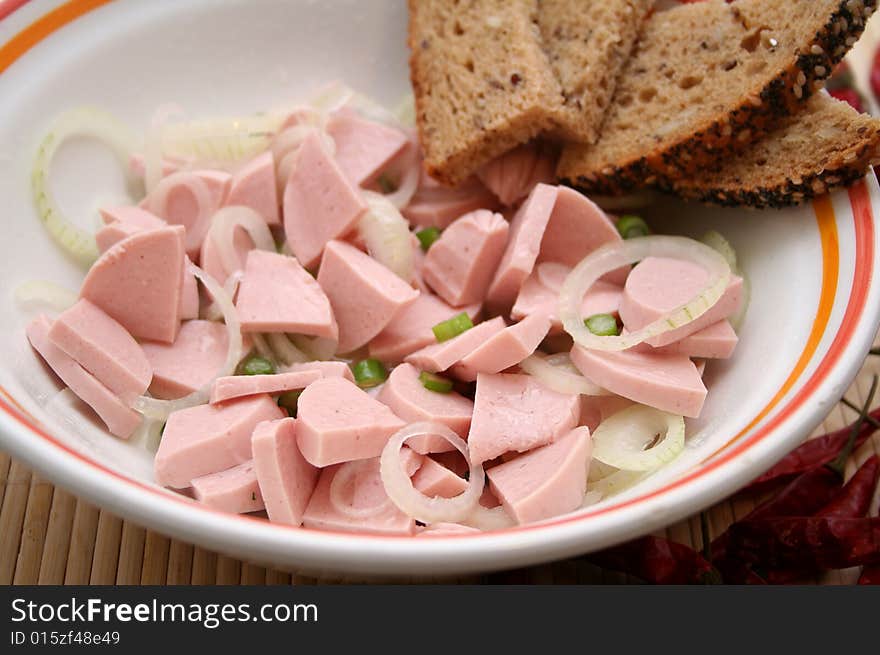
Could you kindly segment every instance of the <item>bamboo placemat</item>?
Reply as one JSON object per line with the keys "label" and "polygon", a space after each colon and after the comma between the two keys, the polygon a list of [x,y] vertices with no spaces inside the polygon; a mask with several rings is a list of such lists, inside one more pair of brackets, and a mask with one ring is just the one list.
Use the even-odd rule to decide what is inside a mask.
{"label": "bamboo placemat", "polygon": [[[253,565],[152,532],[81,500],[32,472],[22,463],[0,451],[0,584],[303,584],[352,582],[352,580],[314,578]],[[567,560],[541,566],[484,576],[457,578],[453,582],[592,584],[624,584],[631,581],[625,576],[600,570],[579,560]],[[707,510],[711,537],[724,531],[731,522],[744,516],[762,499],[733,496]],[[880,373],[880,357],[869,357],[846,397],[860,407],[864,401],[873,374]],[[668,538],[699,548],[702,541],[699,515],[666,528]],[[839,403],[817,429],[813,436],[850,424],[856,417],[856,413]],[[864,444],[850,459],[848,475],[872,453],[880,454],[880,437],[879,433]],[[815,581],[822,584],[851,584],[857,579],[859,571],[855,569],[830,573]],[[879,498],[875,496],[872,511],[876,513]]]}

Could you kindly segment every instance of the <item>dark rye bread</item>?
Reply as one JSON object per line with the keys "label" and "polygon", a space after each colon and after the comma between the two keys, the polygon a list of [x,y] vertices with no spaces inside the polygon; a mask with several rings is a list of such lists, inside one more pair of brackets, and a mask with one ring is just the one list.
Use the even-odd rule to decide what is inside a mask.
{"label": "dark rye bread", "polygon": [[801,203],[837,187],[846,186],[865,175],[869,166],[880,154],[880,120],[857,112],[849,105],[821,92],[812,97],[801,112],[787,119],[767,136],[733,158],[725,161],[713,169],[703,171],[675,181],[669,190],[683,197],[726,206],[781,207]]}
{"label": "dark rye bread", "polygon": [[598,137],[601,124],[617,83],[618,75],[629,58],[643,20],[653,6],[653,0],[538,0],[538,22],[544,48],[561,90],[561,104],[551,109],[558,137],[584,143],[594,143]]}
{"label": "dark rye bread", "polygon": [[863,31],[866,17],[873,11],[876,0],[738,0],[728,5],[724,0],[709,0],[654,13],[644,24],[634,53],[622,72],[598,142],[593,146],[569,145],[564,151],[557,171],[560,178],[587,191],[611,195],[646,184],[666,184],[747,147],[789,115],[798,110]]}
{"label": "dark rye bread", "polygon": [[553,122],[548,108],[559,105],[559,86],[542,49],[536,20],[537,0],[409,0],[409,22],[410,70],[415,99],[417,121],[427,172],[447,185],[455,185],[468,177],[483,164],[549,129]]}

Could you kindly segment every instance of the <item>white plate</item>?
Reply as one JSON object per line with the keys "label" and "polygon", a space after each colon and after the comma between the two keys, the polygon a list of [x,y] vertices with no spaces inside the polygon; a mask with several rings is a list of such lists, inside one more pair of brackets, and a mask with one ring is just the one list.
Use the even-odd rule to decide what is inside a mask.
{"label": "white plate", "polygon": [[[193,116],[226,115],[282,105],[333,79],[341,79],[386,104],[394,105],[407,89],[404,2],[191,0],[164,2],[82,0],[53,13],[58,2],[27,3],[0,22],[0,185],[4,230],[0,246],[0,333],[0,445],[56,482],[123,516],[173,536],[260,563],[311,570],[372,574],[438,575],[520,566],[586,552],[659,528],[710,505],[750,480],[802,440],[831,408],[856,374],[877,327],[880,293],[876,279],[878,232],[874,219],[879,195],[873,176],[853,189],[802,208],[779,212],[719,210],[669,203],[653,208],[648,219],[660,229],[698,235],[713,227],[730,238],[753,285],[752,303],[734,360],[710,364],[706,375],[710,393],[702,418],[691,423],[687,451],[673,464],[627,493],[581,513],[497,534],[413,539],[316,532],[211,511],[153,485],[150,457],[88,423],[61,417],[46,407],[59,388],[27,348],[22,328],[28,318],[12,302],[12,290],[23,281],[42,277],[76,288],[83,273],[62,257],[44,233],[32,208],[28,177],[35,144],[54,115],[75,105],[90,104],[107,108],[140,131],[157,105],[175,101]],[[53,173],[64,205],[85,215],[95,204],[95,191],[120,187],[121,177],[110,156],[91,145],[65,148]]]}

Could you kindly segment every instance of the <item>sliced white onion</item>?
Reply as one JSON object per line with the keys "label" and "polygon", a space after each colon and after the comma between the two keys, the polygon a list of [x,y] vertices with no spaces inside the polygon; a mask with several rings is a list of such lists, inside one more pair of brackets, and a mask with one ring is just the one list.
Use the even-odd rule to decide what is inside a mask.
{"label": "sliced white onion", "polygon": [[484,507],[478,503],[476,508],[464,519],[458,522],[463,525],[485,531],[493,531],[508,528],[517,524],[501,505],[492,509]]}
{"label": "sliced white onion", "polygon": [[106,144],[113,152],[122,166],[130,186],[135,183],[129,167],[130,156],[135,146],[135,138],[128,128],[107,112],[92,107],[81,107],[64,113],[55,119],[39,147],[33,165],[31,177],[33,199],[40,219],[55,242],[82,265],[89,266],[97,259],[99,253],[93,232],[78,227],[63,214],[50,188],[49,180],[51,164],[59,148],[71,137],[87,137],[96,139]]}
{"label": "sliced white onion", "polygon": [[403,126],[414,127],[416,123],[416,112],[414,96],[411,90],[401,99],[394,111],[394,116]]}
{"label": "sliced white onion", "polygon": [[19,285],[14,292],[16,302],[23,307],[47,308],[58,313],[62,312],[76,303],[78,299],[78,293],[49,281],[41,280],[32,280]]}
{"label": "sliced white onion", "polygon": [[311,361],[309,357],[295,346],[289,339],[286,334],[280,333],[273,333],[265,335],[270,346],[278,358],[286,365]]}
{"label": "sliced white onion", "polygon": [[739,308],[737,312],[728,318],[729,322],[735,330],[739,330],[747,312],[751,296],[751,286],[748,278],[741,269],[739,265],[737,255],[735,250],[726,238],[718,232],[713,230],[705,234],[702,240],[707,245],[718,251],[728,261],[731,271],[742,278],[742,300]]}
{"label": "sliced white onion", "polygon": [[[560,291],[559,315],[565,329],[579,345],[589,349],[608,351],[622,351],[654,337],[692,322],[711,308],[725,292],[730,276],[730,268],[723,256],[708,246],[692,239],[676,236],[647,236],[608,243],[592,252],[575,267],[566,279]],[[581,310],[584,295],[602,275],[626,265],[632,264],[652,256],[691,261],[707,270],[709,277],[705,287],[686,303],[641,329],[622,336],[596,336],[585,325]]]}
{"label": "sliced white onion", "polygon": [[172,412],[207,403],[214,380],[219,377],[232,375],[242,357],[242,339],[240,323],[232,300],[222,287],[209,275],[193,264],[189,264],[189,272],[200,280],[222,311],[228,335],[228,346],[227,355],[221,370],[209,381],[199,389],[182,398],[174,400],[160,400],[145,396],[138,397],[132,407],[149,419],[165,421]]}
{"label": "sliced white onion", "polygon": [[567,353],[560,353],[549,357],[537,352],[518,363],[521,368],[551,390],[564,394],[578,394],[592,396],[601,396],[610,395],[607,391],[596,385],[580,374],[571,362]]}
{"label": "sliced white onion", "polygon": [[642,405],[634,405],[614,414],[603,421],[592,434],[593,458],[608,465],[627,471],[652,471],[675,459],[684,450],[685,440],[685,425],[683,417],[675,415]]}
{"label": "sliced white onion", "polygon": [[412,141],[407,145],[396,167],[401,176],[396,190],[383,197],[400,210],[407,206],[417,191],[421,175],[421,169],[419,163],[419,149],[417,144]]}
{"label": "sliced white onion", "polygon": [[581,508],[586,508],[596,504],[602,500],[604,496],[601,492],[593,490],[594,491],[587,491],[584,496],[581,506]]}
{"label": "sliced white onion", "polygon": [[356,93],[348,86],[338,81],[333,81],[319,88],[308,100],[308,104],[324,114],[329,113],[337,110],[346,105]]}
{"label": "sliced white onion", "polygon": [[161,127],[162,156],[185,158],[192,161],[200,166],[223,167],[254,157],[266,149],[284,119],[284,115],[276,113],[264,113],[247,116],[206,119],[176,123]]}
{"label": "sliced white onion", "polygon": [[338,346],[338,341],[319,337],[313,337],[302,335],[287,335],[296,347],[312,360],[325,361],[332,359],[336,353]]}
{"label": "sliced white onion", "polygon": [[[445,425],[434,422],[416,422],[402,429],[392,436],[384,448],[380,460],[380,473],[387,494],[392,501],[401,511],[415,519],[425,523],[448,522],[458,522],[472,514],[484,487],[485,475],[482,466],[471,463],[467,444],[453,431]],[[435,435],[444,438],[458,450],[469,464],[469,478],[466,490],[454,498],[428,497],[414,488],[411,480],[401,464],[400,451],[407,440],[420,435]]]}
{"label": "sliced white onion", "polygon": [[191,193],[199,212],[192,221],[184,225],[186,232],[184,237],[187,251],[199,247],[209,230],[214,203],[212,195],[206,182],[192,172],[184,171],[177,171],[161,179],[147,198],[148,208],[151,212],[160,217],[167,220],[169,216],[168,206],[171,193],[183,187]]}
{"label": "sliced white onion", "polygon": [[[223,288],[228,297],[234,302],[238,289],[243,278],[243,271],[239,270],[228,276],[223,286]],[[204,311],[204,316],[206,320],[213,321],[218,321],[222,320],[223,316],[222,310],[216,302],[212,302]]]}
{"label": "sliced white onion", "polygon": [[747,313],[751,299],[751,284],[749,278],[744,273],[740,273],[742,280],[742,288],[741,303],[737,312],[730,316],[728,320],[735,331],[739,331]]}
{"label": "sliced white onion", "polygon": [[144,183],[147,194],[151,193],[162,179],[164,166],[163,129],[165,125],[172,117],[177,116],[183,117],[185,113],[178,104],[169,103],[158,107],[152,116],[144,149]]}
{"label": "sliced white onion", "polygon": [[150,452],[155,453],[158,449],[162,434],[162,429],[165,425],[163,421],[144,418],[140,425],[135,431],[129,439],[129,443]]}
{"label": "sliced white onion", "polygon": [[380,514],[390,506],[391,502],[387,496],[378,505],[360,508],[356,508],[345,501],[344,494],[349,485],[355,483],[358,475],[376,466],[375,460],[368,459],[345,462],[337,471],[332,479],[329,491],[329,499],[332,506],[335,510],[344,516],[355,519],[366,519]]}
{"label": "sliced white onion", "polygon": [[275,353],[268,344],[264,335],[257,333],[251,333],[249,336],[257,353],[264,358],[270,361],[275,361],[277,357]]}
{"label": "sliced white onion", "polygon": [[413,250],[408,221],[404,218],[394,204],[390,202],[387,196],[369,191],[364,191],[363,196],[367,205],[367,210],[359,221],[358,230],[365,243],[367,250],[372,257],[395,273],[400,278],[409,283],[413,275]]}
{"label": "sliced white onion", "polygon": [[630,488],[648,476],[650,472],[636,471],[616,470],[615,472],[596,481],[588,484],[587,491],[587,495],[597,494],[602,498],[607,498],[620,493]]}
{"label": "sliced white onion", "polygon": [[244,264],[240,259],[236,251],[234,243],[236,228],[240,227],[245,230],[254,244],[256,249],[275,252],[275,243],[271,233],[263,217],[250,207],[233,205],[221,208],[211,217],[211,226],[206,238],[211,238],[216,247],[222,264],[227,273],[233,274],[241,270]]}

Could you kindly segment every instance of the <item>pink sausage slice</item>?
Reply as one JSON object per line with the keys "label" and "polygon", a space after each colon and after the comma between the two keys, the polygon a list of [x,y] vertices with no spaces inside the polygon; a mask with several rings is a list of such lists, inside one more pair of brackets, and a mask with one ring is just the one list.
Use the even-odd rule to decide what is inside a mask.
{"label": "pink sausage slice", "polygon": [[262,394],[275,395],[289,391],[303,389],[314,381],[323,378],[322,372],[316,370],[282,373],[266,375],[228,376],[218,378],[214,383],[211,392],[210,403],[215,404],[238,398]]}
{"label": "pink sausage slice", "polygon": [[[473,402],[457,393],[439,393],[426,389],[419,379],[420,371],[412,365],[404,363],[394,369],[378,395],[378,400],[388,406],[399,417],[409,423],[424,421],[434,421],[447,426],[463,438],[467,436],[473,411]],[[422,454],[448,451],[455,448],[441,437],[431,436],[423,436],[410,439],[407,443],[415,452]]]}
{"label": "pink sausage slice", "polygon": [[143,342],[142,347],[153,371],[153,378],[149,388],[152,395],[162,399],[176,399],[190,394],[203,386],[216,376],[223,366],[227,355],[228,345],[228,334],[223,323],[195,320],[183,324],[173,345],[153,342]]}
{"label": "pink sausage slice", "polygon": [[420,369],[434,373],[446,370],[473,351],[493,335],[505,329],[505,323],[502,317],[497,317],[479,324],[450,340],[429,345],[407,356],[404,360]]}
{"label": "pink sausage slice", "polygon": [[[511,318],[518,321],[530,315],[541,314],[548,316],[551,322],[550,334],[559,334],[562,330],[561,322],[558,317],[559,289],[570,269],[559,264],[547,262],[538,265],[535,271],[523,284],[511,312]],[[585,317],[602,313],[617,314],[623,292],[623,287],[599,279],[590,289],[584,297],[580,313]],[[551,286],[556,277],[560,277],[558,286]]]}
{"label": "pink sausage slice", "polygon": [[162,228],[168,225],[165,221],[151,213],[135,206],[122,206],[102,209],[100,213],[105,224],[96,234],[96,240],[99,250],[103,253],[118,242],[140,231]]}
{"label": "pink sausage slice", "polygon": [[509,228],[502,215],[486,210],[477,210],[454,221],[428,250],[422,271],[425,282],[442,298],[455,307],[483,301],[487,290],[504,252]]}
{"label": "pink sausage slice", "polygon": [[468,482],[449,469],[436,462],[427,456],[418,470],[412,477],[412,483],[415,489],[429,497],[436,497],[451,498],[459,495],[467,489]]}
{"label": "pink sausage slice", "polygon": [[534,143],[530,143],[519,146],[496,158],[477,172],[478,176],[495,195],[503,205],[510,207],[526,197],[536,184],[541,183],[554,184],[555,180],[556,157],[549,150]]}
{"label": "pink sausage slice", "polygon": [[349,244],[339,241],[332,241],[327,244],[322,258],[317,280],[328,298],[339,327],[338,353],[350,352],[366,344],[396,318],[400,312],[417,299],[419,292],[411,287],[383,265]]}
{"label": "pink sausage slice", "polygon": [[[175,173],[175,179],[165,178],[171,186],[167,194],[161,197],[154,193],[147,198],[145,203],[148,210],[171,224],[183,226],[186,230],[185,246],[187,254],[194,259],[198,257],[201,245],[210,226],[210,219],[223,204],[231,183],[231,175],[222,171],[200,170],[196,171]],[[206,192],[202,199],[196,188],[203,188]]]}
{"label": "pink sausage slice", "polygon": [[437,341],[431,328],[465,310],[473,321],[480,314],[481,304],[475,304],[456,310],[432,293],[423,291],[413,303],[402,309],[395,319],[385,329],[369,342],[370,356],[385,362],[398,362],[408,355]]}
{"label": "pink sausage slice", "polygon": [[[620,315],[628,332],[635,332],[686,303],[704,288],[709,276],[708,272],[700,266],[689,261],[658,257],[648,257],[634,268],[627,279],[620,307]],[[731,316],[739,309],[742,301],[742,278],[732,275],[727,289],[717,303],[695,321],[647,340],[648,345],[658,347],[668,345]]]}
{"label": "pink sausage slice", "polygon": [[589,429],[585,427],[578,427],[551,444],[541,447],[519,456],[513,460],[488,469],[487,473],[491,490],[500,499],[505,510],[520,524],[535,522],[570,512],[580,507],[583,501],[587,480],[587,465],[591,451],[591,441]]}
{"label": "pink sausage slice", "polygon": [[[615,225],[596,204],[580,193],[567,187],[560,187],[540,248],[539,262],[558,262],[570,268],[575,266],[585,257],[599,247],[608,243],[621,241],[621,237]],[[626,267],[603,276],[606,281],[621,285],[625,283],[630,268]]]}
{"label": "pink sausage slice", "polygon": [[30,343],[62,381],[76,395],[92,408],[106,425],[111,434],[124,439],[128,438],[141,423],[141,416],[133,410],[75,361],[52,343],[49,337],[51,322],[46,316],[40,316],[30,323],[26,331]]}
{"label": "pink sausage slice", "polygon": [[217,510],[233,513],[245,513],[259,511],[265,509],[264,501],[261,494],[253,461],[248,461],[226,470],[201,476],[192,480],[192,486],[195,499],[201,503]]}
{"label": "pink sausage slice", "polygon": [[452,373],[462,381],[475,381],[478,373],[498,373],[520,362],[534,352],[549,332],[551,323],[546,315],[534,314],[520,322],[508,327],[486,339],[483,343],[452,367]]}
{"label": "pink sausage slice", "polygon": [[376,122],[363,119],[355,111],[343,109],[332,114],[327,124],[327,131],[336,144],[335,160],[347,178],[353,185],[360,186],[366,185],[378,177],[387,164],[407,145],[408,139],[404,133]]}
{"label": "pink sausage slice", "polygon": [[192,480],[201,476],[225,470],[252,459],[251,436],[256,425],[263,421],[284,418],[284,413],[268,394],[241,399],[220,405],[202,405],[174,412],[169,416],[154,462],[154,472],[156,480],[160,485],[175,488],[183,488],[189,486]]}
{"label": "pink sausage slice", "polygon": [[738,336],[727,320],[722,320],[669,345],[654,349],[655,352],[674,354],[680,354],[692,357],[715,359],[726,359],[731,357],[738,342]]}
{"label": "pink sausage slice", "polygon": [[[234,271],[227,270],[222,260],[218,249],[213,238],[209,234],[203,241],[200,254],[200,265],[203,270],[214,278],[218,283],[223,284]],[[243,270],[247,259],[248,253],[256,247],[250,236],[244,228],[237,226],[233,232],[233,248],[239,263],[239,270]]]}
{"label": "pink sausage slice", "polygon": [[[378,458],[368,462],[341,491],[339,500],[343,506],[337,508],[331,500],[331,484],[342,466],[331,466],[322,470],[316,487],[304,514],[303,523],[306,528],[346,532],[411,535],[415,533],[415,521],[398,509],[386,494],[380,476]],[[351,513],[345,514],[346,508]]]}
{"label": "pink sausage slice", "polygon": [[619,396],[589,396],[585,395],[581,397],[581,414],[580,425],[587,426],[591,431],[595,431],[599,424],[610,416],[632,405],[633,401]]}
{"label": "pink sausage slice", "polygon": [[537,184],[511,221],[509,239],[504,254],[489,288],[487,299],[491,305],[500,308],[510,307],[514,302],[522,284],[531,273],[538,257],[542,240],[558,195],[558,187],[545,184]]}
{"label": "pink sausage slice", "polygon": [[292,257],[261,250],[252,250],[248,255],[244,275],[239,288],[236,304],[243,332],[284,332],[315,336],[335,340],[339,337],[339,331],[328,297],[312,276]]}
{"label": "pink sausage slice", "polygon": [[571,352],[572,362],[585,377],[602,387],[631,400],[674,414],[695,418],[699,416],[707,391],[695,366],[686,355],[647,353],[630,350],[619,352],[607,352],[588,350],[576,345]]}
{"label": "pink sausage slice", "polygon": [[296,363],[286,367],[289,372],[314,371],[319,371],[323,377],[341,377],[351,382],[355,381],[350,367],[345,362],[337,361],[314,361],[303,363]]}
{"label": "pink sausage slice", "polygon": [[443,229],[456,219],[477,209],[495,209],[497,202],[492,193],[473,175],[457,187],[449,188],[438,183],[423,170],[418,189],[408,205],[402,210],[402,214],[414,225],[421,227],[437,227]]}
{"label": "pink sausage slice", "polygon": [[87,300],[80,300],[56,319],[49,332],[49,337],[53,344],[58,347],[122,399],[129,402],[146,391],[152,379],[152,368],[142,348],[120,324]]}
{"label": "pink sausage slice", "polygon": [[103,254],[91,268],[83,284],[80,295],[97,306],[116,320],[134,337],[173,343],[180,325],[181,289],[184,260],[184,229],[176,225],[164,228],[139,232],[119,242]]}
{"label": "pink sausage slice", "polygon": [[307,386],[298,400],[297,441],[303,455],[314,466],[322,467],[342,462],[379,456],[390,436],[402,428],[406,424],[385,405],[377,401],[354,384],[342,378],[331,377],[321,379]]}
{"label": "pink sausage slice", "polygon": [[252,447],[257,478],[267,513],[271,521],[300,527],[303,520],[303,515],[317,483],[319,471],[304,459],[296,443],[296,421],[292,417],[278,420],[260,423],[254,430],[252,438]]}
{"label": "pink sausage slice", "polygon": [[546,388],[531,376],[507,374],[478,374],[474,411],[468,439],[471,461],[478,464],[512,451],[523,452],[555,441],[570,431],[578,424],[580,408],[578,395],[561,394]]}
{"label": "pink sausage slice", "polygon": [[266,151],[253,159],[233,174],[229,191],[224,203],[225,206],[245,206],[254,210],[265,220],[268,225],[280,225],[279,204],[278,193],[275,175],[275,161],[271,151]]}
{"label": "pink sausage slice", "polygon": [[284,224],[288,243],[299,261],[306,267],[310,268],[317,264],[327,242],[343,237],[354,228],[366,208],[365,203],[356,187],[351,184],[337,163],[323,148],[321,140],[317,133],[311,133],[303,142],[298,150],[296,162],[285,188],[283,202]]}

